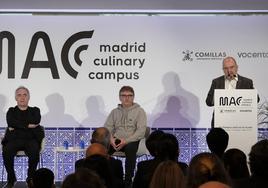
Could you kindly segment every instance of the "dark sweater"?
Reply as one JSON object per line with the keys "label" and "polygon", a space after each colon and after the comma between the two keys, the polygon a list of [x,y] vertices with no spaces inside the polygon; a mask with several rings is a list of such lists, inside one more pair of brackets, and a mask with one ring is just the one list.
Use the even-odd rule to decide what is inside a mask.
{"label": "dark sweater", "polygon": [[38,107],[29,107],[25,110],[20,110],[17,105],[14,107],[10,107],[8,111],[6,117],[7,119],[7,123],[9,128],[13,128],[15,130],[11,130],[11,131],[7,129],[4,142],[8,142],[9,140],[24,139],[36,139],[40,142],[44,136],[44,132],[43,128],[39,126],[35,128],[28,128],[29,123],[30,124],[39,124],[41,119],[40,111]]}

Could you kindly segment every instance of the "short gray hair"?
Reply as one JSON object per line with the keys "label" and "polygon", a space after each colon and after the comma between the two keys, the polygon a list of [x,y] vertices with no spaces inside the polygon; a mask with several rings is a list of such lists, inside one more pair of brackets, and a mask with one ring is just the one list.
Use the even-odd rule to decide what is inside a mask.
{"label": "short gray hair", "polygon": [[19,86],[15,91],[15,98],[18,90],[22,89],[26,90],[26,93],[27,91],[29,98],[30,96],[30,94],[29,89],[24,86]]}

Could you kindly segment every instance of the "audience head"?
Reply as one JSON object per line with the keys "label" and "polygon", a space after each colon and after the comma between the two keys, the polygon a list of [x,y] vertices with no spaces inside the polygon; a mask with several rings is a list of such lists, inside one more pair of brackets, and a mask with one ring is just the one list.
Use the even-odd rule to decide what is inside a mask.
{"label": "audience head", "polygon": [[155,157],[157,154],[157,149],[159,145],[159,143],[161,140],[161,136],[166,133],[162,132],[164,131],[158,130],[153,131],[151,134],[150,134],[146,140],[145,144],[151,156]]}
{"label": "audience head", "polygon": [[253,176],[268,178],[268,140],[266,139],[259,141],[254,145],[253,145],[249,154],[249,160],[250,170]]}
{"label": "audience head", "polygon": [[199,186],[198,188],[231,188],[231,187],[227,185],[220,182],[214,181],[210,181],[208,182],[207,182]]}
{"label": "audience head", "polygon": [[106,148],[101,144],[97,143],[94,143],[92,144],[87,148],[86,153],[86,157],[88,157],[94,155],[101,155],[107,157],[108,153],[107,155],[108,152]]}
{"label": "audience head", "polygon": [[156,158],[157,158],[162,161],[165,160],[171,160],[176,161],[178,160],[179,152],[179,144],[177,138],[172,134],[168,133],[164,133],[161,137],[161,142],[160,140],[159,145],[157,149],[157,154]]}
{"label": "audience head", "polygon": [[247,162],[247,158],[244,152],[238,149],[234,148],[230,149],[229,149],[224,153],[223,158],[223,160],[225,168],[229,174],[232,179],[236,179],[247,178],[250,176],[249,173]]}
{"label": "audience head", "polygon": [[203,153],[198,154],[191,159],[188,170],[187,179],[187,188],[198,188],[200,185],[205,183],[209,181],[218,181],[225,184],[230,185],[230,179],[225,169],[221,160],[216,155],[212,153],[205,152]]}
{"label": "audience head", "polygon": [[111,167],[109,162],[107,158],[105,156],[96,154],[94,155],[92,155],[86,158],[84,163],[84,167],[93,171],[99,176],[106,186],[107,187],[112,187],[113,183]]}
{"label": "audience head", "polygon": [[109,150],[110,144],[110,139],[111,135],[109,131],[106,127],[100,127],[96,129],[95,129],[92,134],[91,142],[92,144],[94,143],[98,143],[104,145],[107,149],[108,150]]}
{"label": "audience head", "polygon": [[105,188],[105,187],[99,176],[97,174],[90,170],[85,168],[80,168],[74,173],[67,175],[63,182],[61,188]]}
{"label": "audience head", "polygon": [[32,177],[32,183],[31,187],[34,188],[51,188],[55,187],[54,180],[54,174],[50,169],[44,168],[40,168],[35,171]]}
{"label": "audience head", "polygon": [[218,157],[222,158],[223,154],[226,149],[228,145],[229,137],[228,133],[223,129],[221,128],[212,128],[207,135],[206,138],[207,143],[208,147],[212,153],[215,153]]}
{"label": "audience head", "polygon": [[177,162],[169,160],[168,160],[160,163],[157,167],[154,173],[150,184],[150,188],[182,188],[184,184],[184,176]]}

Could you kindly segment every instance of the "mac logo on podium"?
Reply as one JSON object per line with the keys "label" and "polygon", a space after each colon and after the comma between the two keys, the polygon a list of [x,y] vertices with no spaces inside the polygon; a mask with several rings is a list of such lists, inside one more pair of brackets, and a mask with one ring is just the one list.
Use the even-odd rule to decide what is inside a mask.
{"label": "mac logo on podium", "polygon": [[257,142],[257,91],[254,89],[236,89],[232,90],[222,89],[216,89],[214,97],[215,104],[214,109],[215,116],[214,123],[215,127],[220,127],[224,129],[229,135],[229,141],[228,148],[238,148],[242,150],[247,154],[249,153],[251,146]]}
{"label": "mac logo on podium", "polygon": [[241,96],[237,98],[235,97],[220,97],[219,100],[219,105],[222,106],[228,106],[235,105],[233,106],[240,105],[242,98],[242,96]]}

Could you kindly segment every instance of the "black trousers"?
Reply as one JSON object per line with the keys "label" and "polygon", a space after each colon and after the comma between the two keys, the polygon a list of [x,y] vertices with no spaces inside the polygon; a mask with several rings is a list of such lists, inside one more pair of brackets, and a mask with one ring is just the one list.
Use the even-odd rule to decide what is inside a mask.
{"label": "black trousers", "polygon": [[14,158],[16,155],[17,151],[22,150],[24,150],[26,154],[28,157],[28,170],[27,174],[28,178],[31,178],[38,165],[39,161],[40,144],[34,139],[27,140],[25,139],[17,139],[15,140],[11,140],[4,144],[3,149],[3,157],[4,165],[6,169],[7,173],[7,178],[8,182],[14,182],[16,181],[16,177],[14,169]]}
{"label": "black trousers", "polygon": [[[136,154],[138,149],[139,143],[139,141],[135,141],[137,142],[131,142],[129,143],[120,150],[124,152],[126,156],[125,165],[125,182],[131,182],[132,180],[133,175],[134,177],[134,172],[136,164]],[[109,154],[111,155],[115,152],[114,148],[111,146],[110,145]]]}

